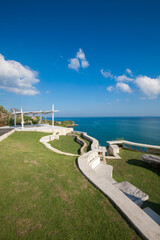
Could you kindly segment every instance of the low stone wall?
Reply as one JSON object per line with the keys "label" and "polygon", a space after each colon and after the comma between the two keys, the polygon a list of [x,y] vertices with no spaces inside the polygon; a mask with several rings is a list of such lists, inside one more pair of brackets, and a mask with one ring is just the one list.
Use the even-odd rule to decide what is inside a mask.
{"label": "low stone wall", "polygon": [[51,135],[45,136],[40,139],[40,142],[44,142],[42,143],[47,142],[55,140],[59,140],[59,135],[58,134],[55,134]]}
{"label": "low stone wall", "polygon": [[88,135],[86,134],[88,133],[83,132],[75,131],[75,133],[80,134],[84,137],[83,138],[91,142],[92,143],[91,146],[91,150],[98,149],[99,145],[99,144],[98,140]]}
{"label": "low stone wall", "polygon": [[30,131],[39,132],[50,133],[62,135],[65,135],[69,133],[73,132],[73,128],[67,128],[63,127],[55,128],[52,129],[50,126],[50,128],[36,127],[25,128],[25,126],[23,130],[21,128],[17,128],[16,131],[27,131],[27,132]]}
{"label": "low stone wall", "polygon": [[6,133],[1,136],[0,137],[0,141],[4,140],[6,138],[11,135],[11,134],[15,132],[15,129],[12,130]]}
{"label": "low stone wall", "polygon": [[84,150],[86,146],[86,145],[85,141],[81,140],[79,137],[79,136],[73,134],[69,134],[67,135],[75,137],[75,141],[82,146],[80,150],[80,153],[83,154],[84,154]]}
{"label": "low stone wall", "polygon": [[124,140],[119,140],[115,141],[108,141],[106,142],[110,145],[122,145],[122,148],[131,150],[136,151],[147,152],[149,153],[160,154],[160,146],[145,144],[133,142],[128,141]]}

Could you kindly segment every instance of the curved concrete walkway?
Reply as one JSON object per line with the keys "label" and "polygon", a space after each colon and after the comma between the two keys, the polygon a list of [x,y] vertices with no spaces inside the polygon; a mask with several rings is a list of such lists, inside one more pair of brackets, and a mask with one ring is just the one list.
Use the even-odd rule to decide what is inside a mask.
{"label": "curved concrete walkway", "polygon": [[68,156],[80,156],[77,154],[75,154],[63,152],[57,149],[52,147],[48,142],[55,139],[55,136],[53,135],[47,135],[49,136],[45,136],[40,139],[40,142],[44,144],[47,148],[56,153]]}

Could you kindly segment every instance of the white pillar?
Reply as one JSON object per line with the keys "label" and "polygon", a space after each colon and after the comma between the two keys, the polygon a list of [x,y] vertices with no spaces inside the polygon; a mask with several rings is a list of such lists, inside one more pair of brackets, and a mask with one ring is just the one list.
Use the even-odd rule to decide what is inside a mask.
{"label": "white pillar", "polygon": [[42,114],[40,114],[40,125],[42,122]]}
{"label": "white pillar", "polygon": [[14,114],[14,125],[16,128],[16,114]]}
{"label": "white pillar", "polygon": [[21,110],[21,121],[22,131],[24,127],[24,125],[23,114],[22,107]]}
{"label": "white pillar", "polygon": [[[54,112],[52,114],[52,127],[54,127]],[[53,104],[52,107],[52,111],[54,111],[54,106]]]}

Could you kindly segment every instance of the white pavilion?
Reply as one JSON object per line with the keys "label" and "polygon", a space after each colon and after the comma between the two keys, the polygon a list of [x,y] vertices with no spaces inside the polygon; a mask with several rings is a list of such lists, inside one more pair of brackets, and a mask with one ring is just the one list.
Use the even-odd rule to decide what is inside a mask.
{"label": "white pavilion", "polygon": [[[21,107],[21,111],[17,112],[19,111],[14,111],[13,109],[14,119],[14,127],[16,127],[16,121],[17,115],[21,115],[21,127],[23,131],[24,128],[24,122],[23,115],[40,115],[40,125],[42,122],[42,115],[45,114],[52,114],[52,127],[54,127],[54,113],[60,111],[58,110],[54,110],[54,105],[52,105],[52,110],[46,111],[25,111],[24,113]],[[38,126],[40,126],[39,124]]]}

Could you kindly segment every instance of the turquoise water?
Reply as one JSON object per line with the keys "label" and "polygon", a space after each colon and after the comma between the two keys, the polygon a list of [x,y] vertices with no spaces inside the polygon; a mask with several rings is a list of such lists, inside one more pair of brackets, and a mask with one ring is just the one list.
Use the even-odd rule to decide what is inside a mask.
{"label": "turquoise water", "polygon": [[96,117],[88,118],[90,117],[83,118],[56,118],[55,120],[59,121],[68,120],[73,120],[78,126],[73,128],[75,129],[73,130],[79,131],[83,131],[96,138],[100,143],[100,145],[106,145],[106,141],[109,140],[114,140],[118,138],[124,138],[125,140],[137,142],[142,143],[157,145],[160,145],[160,117]]}

